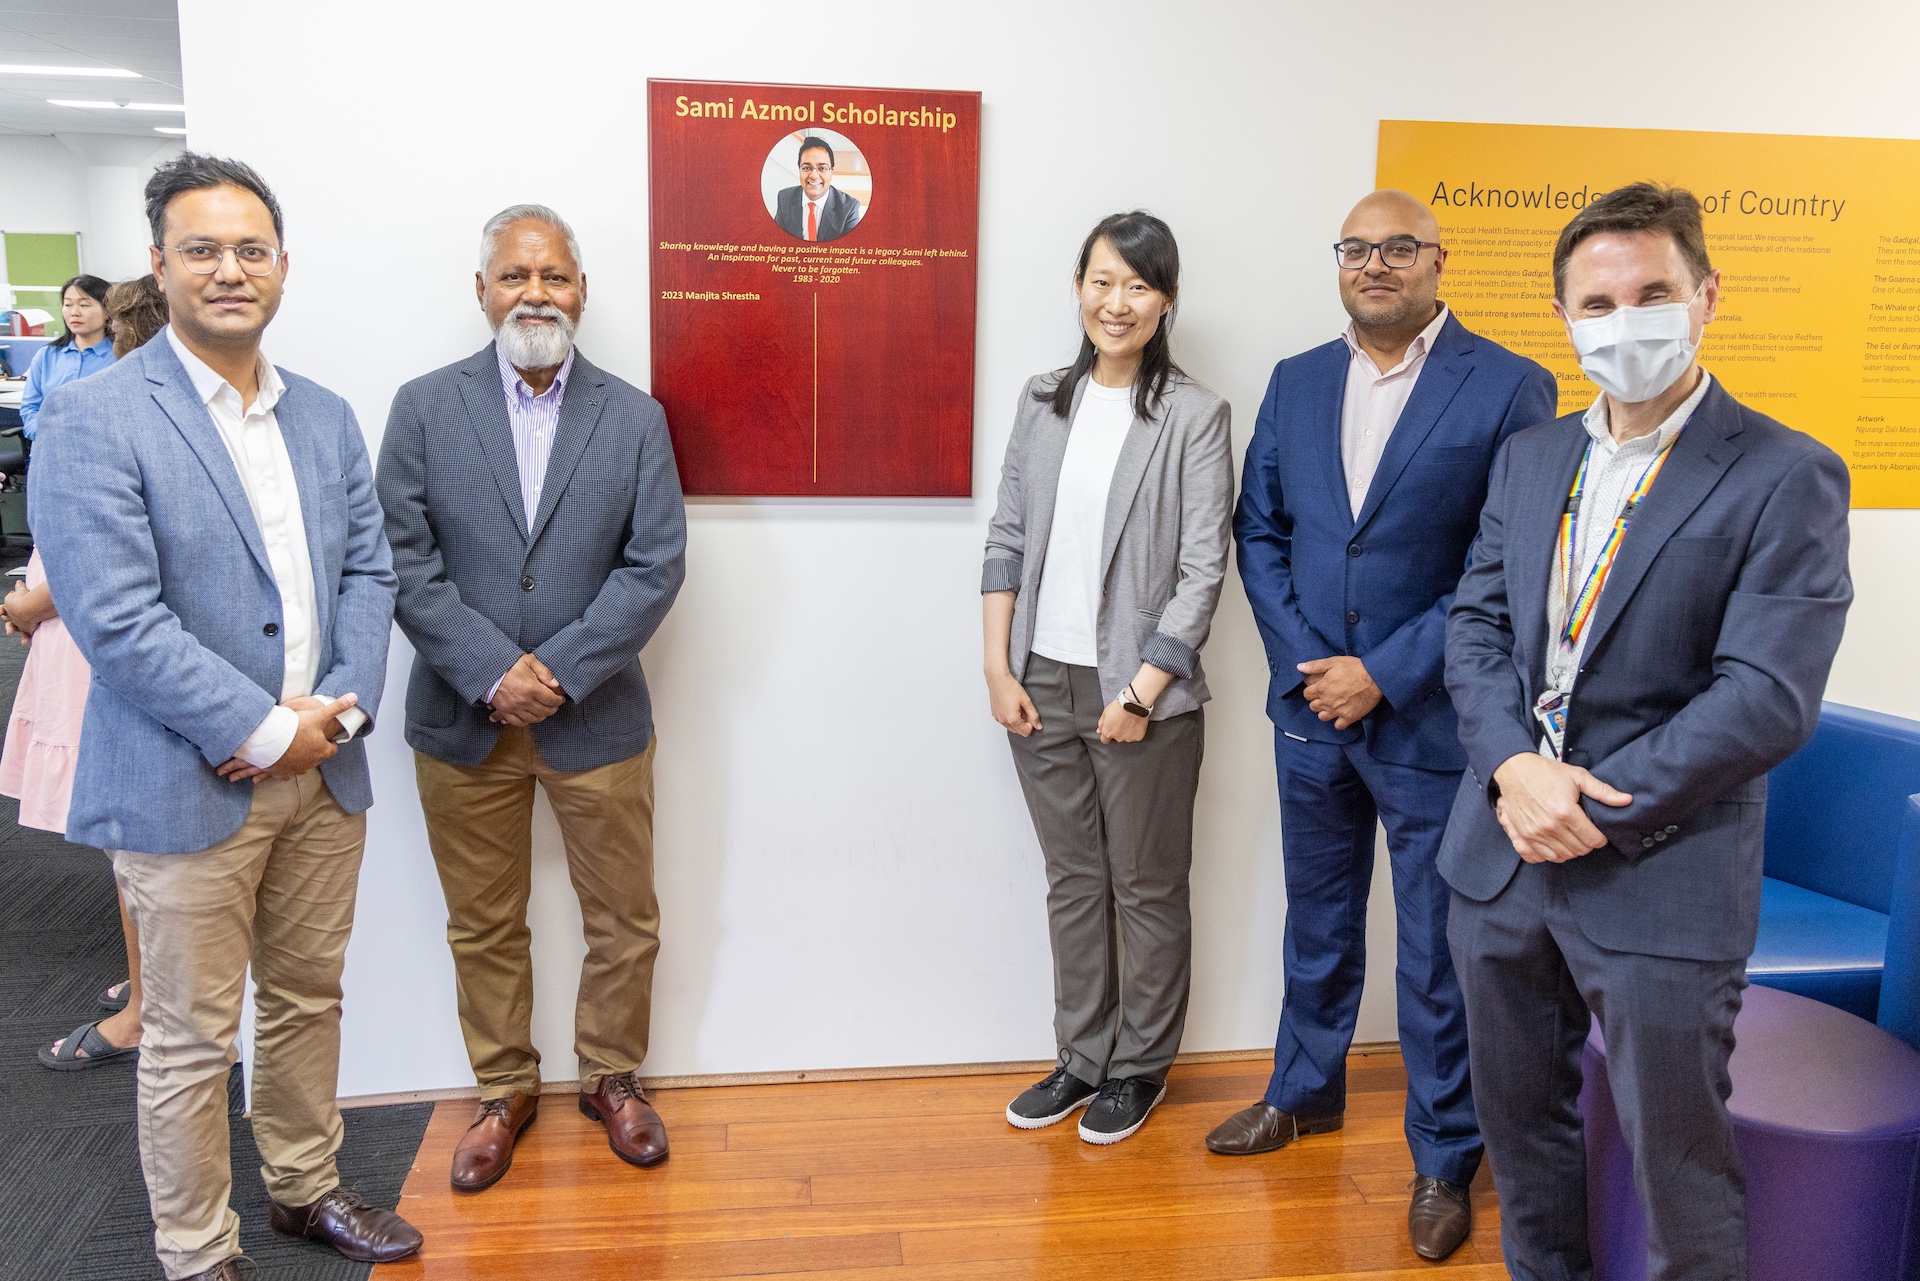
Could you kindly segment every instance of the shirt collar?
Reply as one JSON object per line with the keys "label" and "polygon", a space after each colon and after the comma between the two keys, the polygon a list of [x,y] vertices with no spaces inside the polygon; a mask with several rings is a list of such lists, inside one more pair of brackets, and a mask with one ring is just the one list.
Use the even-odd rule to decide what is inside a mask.
{"label": "shirt collar", "polygon": [[570,347],[567,355],[547,391],[536,395],[519,372],[510,362],[496,342],[495,350],[505,392],[511,398],[538,399],[542,396],[553,395],[556,399],[562,397],[575,355],[575,349]]}
{"label": "shirt collar", "polygon": [[1623,445],[1616,445],[1611,435],[1605,395],[1598,397],[1583,417],[1583,424],[1590,437],[1607,448],[1625,448],[1642,439],[1657,439],[1657,449],[1664,449],[1681,430],[1704,399],[1712,382],[1712,375],[1702,368],[1702,377],[1694,390],[1657,429],[1651,437],[1643,437]]}
{"label": "shirt collar", "polygon": [[[239,409],[239,393],[224,378],[188,349],[168,324],[163,330],[172,349],[185,368],[203,405],[209,405],[224,392],[231,393]],[[258,388],[254,411],[262,413],[271,412],[284,393],[284,384],[272,363],[261,353],[258,359]]]}
{"label": "shirt collar", "polygon": [[[1449,317],[1449,308],[1442,302],[1434,319],[1414,338],[1400,362],[1390,370],[1380,371],[1380,377],[1387,377],[1404,369],[1429,352]],[[1370,365],[1373,359],[1359,346],[1356,325],[1351,320],[1342,335],[1349,347],[1351,355],[1356,358],[1364,358]]]}

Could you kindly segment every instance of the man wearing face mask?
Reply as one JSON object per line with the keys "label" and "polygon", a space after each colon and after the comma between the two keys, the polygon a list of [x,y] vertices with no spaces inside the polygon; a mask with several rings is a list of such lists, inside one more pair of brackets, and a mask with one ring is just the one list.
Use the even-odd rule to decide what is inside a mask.
{"label": "man wearing face mask", "polygon": [[1847,567],[1849,482],[1843,461],[1818,442],[1740,404],[1696,360],[1720,294],[1694,196],[1641,182],[1598,197],[1561,232],[1554,254],[1555,308],[1601,397],[1587,410],[1516,435],[1496,464],[1474,554],[1448,620],[1447,675],[1469,764],[1439,856],[1453,893],[1449,935],[1467,1004],[1475,1101],[1499,1190],[1506,1266],[1521,1281],[1589,1278],[1579,1056],[1592,1016],[1608,1044],[1610,1085],[1647,1215],[1650,1281],[1736,1281],[1747,1276],[1744,1188],[1726,1107],[1734,1024],[1757,927],[1768,772],[1810,737],[1852,592]]}
{"label": "man wearing face mask", "polygon": [[1395,975],[1399,1035],[1408,1081],[1404,1128],[1416,1176],[1407,1222],[1411,1244],[1426,1259],[1445,1259],[1470,1235],[1470,1185],[1483,1155],[1468,1077],[1465,1012],[1445,938],[1449,893],[1435,870],[1437,848],[1465,760],[1442,679],[1445,617],[1468,553],[1496,450],[1517,431],[1553,418],[1557,389],[1549,371],[1466,329],[1439,298],[1448,254],[1432,211],[1405,191],[1369,193],[1348,215],[1333,251],[1341,299],[1352,320],[1344,335],[1276,366],[1245,459],[1245,478],[1235,521],[1240,570],[1272,671],[1266,709],[1274,725],[1286,886],[1285,986],[1272,1077],[1263,1098],[1225,1119],[1206,1139],[1217,1155],[1255,1156],[1343,1125],[1346,1056],[1355,1032],[1366,965],[1366,924],[1378,826],[1386,828],[1398,933]]}
{"label": "man wearing face mask", "polygon": [[489,1187],[507,1173],[517,1135],[535,1118],[542,1079],[530,1029],[533,989],[527,921],[534,784],[545,789],[559,824],[588,939],[575,1015],[581,1111],[606,1125],[611,1151],[634,1166],[654,1166],[668,1158],[667,1134],[635,1076],[648,1048],[651,984],[659,937],[652,842],[654,732],[648,688],[636,655],[662,622],[684,578],[685,516],[663,410],[652,398],[588,362],[572,342],[587,296],[575,234],[553,209],[525,204],[499,212],[483,228],[476,292],[496,340],[473,356],[404,385],[391,408],[377,481],[400,584],[396,618],[417,652],[408,686],[406,727],[432,851],[447,901],[461,1025],[482,1101],[452,1160],[452,1186],[469,1193]]}

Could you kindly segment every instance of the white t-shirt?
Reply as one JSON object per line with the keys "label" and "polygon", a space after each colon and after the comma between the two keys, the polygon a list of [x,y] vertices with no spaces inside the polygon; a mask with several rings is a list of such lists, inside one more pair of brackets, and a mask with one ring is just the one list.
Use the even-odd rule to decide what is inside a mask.
{"label": "white t-shirt", "polygon": [[1105,515],[1114,469],[1133,421],[1132,388],[1106,388],[1089,379],[1071,427],[1061,469],[1037,603],[1033,651],[1065,664],[1098,667],[1096,626],[1102,593],[1102,551]]}

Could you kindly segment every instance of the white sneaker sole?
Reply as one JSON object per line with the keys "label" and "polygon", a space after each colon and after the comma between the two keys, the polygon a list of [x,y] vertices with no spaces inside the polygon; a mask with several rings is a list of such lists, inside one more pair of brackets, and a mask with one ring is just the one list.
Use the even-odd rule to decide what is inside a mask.
{"label": "white sneaker sole", "polygon": [[1049,1127],[1067,1119],[1076,1111],[1086,1108],[1095,1096],[1089,1096],[1071,1105],[1057,1114],[1039,1118],[1028,1118],[1017,1115],[1009,1104],[1005,1116],[1010,1125],[1025,1130],[1035,1130]]}
{"label": "white sneaker sole", "polygon": [[1167,1088],[1163,1082],[1162,1087],[1139,1121],[1126,1130],[1108,1133],[1089,1131],[1083,1118],[1078,1127],[1079,1138],[1088,1143],[1098,1145],[1110,1145],[1124,1140],[1138,1131],[1165,1096]]}

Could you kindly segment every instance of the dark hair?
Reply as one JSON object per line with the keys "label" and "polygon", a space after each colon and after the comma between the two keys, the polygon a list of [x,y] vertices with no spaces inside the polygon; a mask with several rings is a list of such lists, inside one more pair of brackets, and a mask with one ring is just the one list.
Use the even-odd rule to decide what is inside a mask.
{"label": "dark hair", "polygon": [[815,135],[807,135],[802,141],[797,154],[803,156],[806,151],[812,149],[822,149],[828,154],[830,166],[837,163],[831,145],[824,139]]}
{"label": "dark hair", "polygon": [[[1093,249],[1103,238],[1147,285],[1175,300],[1145,346],[1133,396],[1135,416],[1146,419],[1156,412],[1170,382],[1185,375],[1171,357],[1170,338],[1176,314],[1180,270],[1178,246],[1168,225],[1156,216],[1139,210],[1106,216],[1092,229],[1081,247],[1075,272],[1076,285],[1084,279]],[[1035,390],[1034,398],[1048,403],[1059,418],[1068,418],[1077,386],[1092,370],[1099,354],[1083,325],[1079,352],[1073,364],[1059,372],[1053,385]]]}
{"label": "dark hair", "polygon": [[172,199],[187,192],[230,186],[249,192],[261,200],[270,214],[276,238],[284,248],[284,230],[281,210],[271,190],[255,170],[243,162],[186,151],[177,155],[156,169],[145,187],[145,207],[154,246],[164,247],[164,226],[167,208]]}
{"label": "dark hair", "polygon": [[165,295],[152,275],[148,274],[130,280],[116,283],[108,290],[106,306],[115,357],[121,358],[153,337],[168,323],[169,310]]}
{"label": "dark hair", "polygon": [[[67,280],[60,288],[60,301],[64,305],[66,291],[78,286],[89,296],[104,306],[110,283],[99,277],[87,274],[80,274]],[[71,346],[73,341],[73,331],[69,328],[50,345],[54,347],[64,347]]]}
{"label": "dark hair", "polygon": [[1639,181],[1595,197],[1561,230],[1552,259],[1555,299],[1565,303],[1566,268],[1573,250],[1586,239],[1596,234],[1649,232],[1671,236],[1698,283],[1712,271],[1706,245],[1699,201],[1689,190]]}

